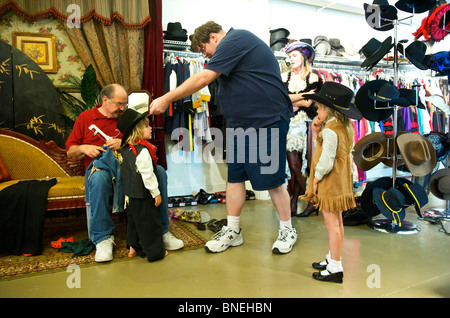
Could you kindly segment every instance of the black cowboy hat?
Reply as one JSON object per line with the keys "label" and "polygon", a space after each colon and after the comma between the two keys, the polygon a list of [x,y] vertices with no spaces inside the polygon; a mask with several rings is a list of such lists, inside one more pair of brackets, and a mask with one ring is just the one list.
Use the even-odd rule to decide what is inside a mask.
{"label": "black cowboy hat", "polygon": [[362,115],[352,102],[353,96],[353,91],[349,88],[337,82],[328,81],[323,84],[321,89],[318,94],[305,94],[302,96],[306,99],[311,99],[319,102],[330,108],[334,109],[347,116],[348,117],[359,120],[362,119]]}
{"label": "black cowboy hat", "polygon": [[187,40],[187,32],[184,28],[183,30],[180,22],[169,22],[167,26],[167,30],[162,32],[164,32],[164,39],[167,40],[186,42]]}
{"label": "black cowboy hat", "polygon": [[396,6],[399,10],[411,13],[422,13],[429,10],[435,6],[436,4],[436,0],[400,0],[395,3],[395,8]]}
{"label": "black cowboy hat", "polygon": [[412,105],[406,98],[400,96],[400,92],[399,92],[398,88],[391,83],[386,83],[377,91],[373,92],[373,91],[369,92],[369,98],[376,101],[384,103],[388,103],[393,106],[393,105],[397,105],[405,107]]}
{"label": "black cowboy hat", "polygon": [[422,109],[426,109],[425,105],[422,103],[418,95],[418,91],[415,89],[411,89],[401,88],[399,89],[400,97],[407,99],[410,103],[410,106],[415,106]]}
{"label": "black cowboy hat", "polygon": [[374,12],[368,10],[369,4],[365,3],[364,8],[366,21],[372,29],[379,31],[386,31],[390,30],[394,28],[394,24],[392,21],[397,19],[397,10],[394,6],[390,5],[387,0],[374,0],[371,6],[378,6],[380,9],[380,25],[378,26],[369,23],[369,19],[370,19]]}
{"label": "black cowboy hat", "polygon": [[422,70],[427,70],[429,67],[425,59],[427,47],[425,43],[421,41],[413,41],[410,45],[403,50],[403,44],[399,44],[399,51],[403,52],[410,62],[418,68]]}
{"label": "black cowboy hat", "polygon": [[[388,108],[386,103],[378,103],[378,101],[376,106],[374,100],[369,98],[369,92],[374,92],[378,91],[381,87],[389,82],[385,80],[373,80],[366,83],[360,87],[356,94],[355,98],[355,102],[356,106],[360,111],[362,113],[363,117],[371,121],[381,121],[387,118],[393,114],[393,108]],[[377,108],[374,107],[377,106]]]}
{"label": "black cowboy hat", "polygon": [[381,42],[374,38],[370,40],[360,49],[360,53],[364,55],[366,58],[361,65],[362,68],[366,68],[366,70],[369,70],[375,66],[383,57],[385,55],[389,52],[394,45],[392,41],[392,36],[388,36],[383,42]]}
{"label": "black cowboy hat", "polygon": [[123,134],[121,146],[123,146],[126,142],[126,140],[132,131],[134,127],[138,124],[138,122],[148,115],[148,111],[141,113],[138,112],[133,109],[128,108],[121,116],[118,121],[117,123],[117,127],[122,134]]}

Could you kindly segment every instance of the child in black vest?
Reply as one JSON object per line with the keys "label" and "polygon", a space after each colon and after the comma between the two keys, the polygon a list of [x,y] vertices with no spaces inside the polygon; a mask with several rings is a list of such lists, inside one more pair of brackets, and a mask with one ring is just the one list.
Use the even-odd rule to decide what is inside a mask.
{"label": "child in black vest", "polygon": [[121,153],[123,159],[122,166],[122,180],[124,193],[129,199],[127,210],[127,245],[130,246],[130,257],[137,255],[143,257],[147,257],[148,261],[155,261],[163,258],[168,254],[163,245],[162,232],[162,224],[156,207],[161,204],[161,198],[155,173],[157,159],[155,146],[146,141],[151,138],[152,129],[149,125],[148,112],[142,114],[132,109],[127,109],[118,121],[117,127],[123,135]]}

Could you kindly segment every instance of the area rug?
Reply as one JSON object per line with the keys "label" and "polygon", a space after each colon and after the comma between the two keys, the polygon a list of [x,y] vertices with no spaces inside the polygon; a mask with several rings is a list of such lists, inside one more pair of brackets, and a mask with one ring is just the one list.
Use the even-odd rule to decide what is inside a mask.
{"label": "area rug", "polygon": [[[62,252],[57,249],[51,247],[51,241],[55,241],[62,237],[73,237],[75,243],[88,238],[85,213],[73,215],[46,218],[44,223],[43,242],[43,254],[31,256],[0,255],[0,278],[4,278],[8,279],[22,275],[60,269],[65,269],[70,265],[75,264],[79,265],[84,264],[96,264],[94,259],[95,255],[95,249],[89,254],[85,256],[75,256],[71,253]],[[171,252],[180,252],[201,247],[207,242],[201,235],[188,228],[188,226],[185,222],[177,220],[170,220],[169,231],[176,237],[184,241],[185,247],[180,250]],[[126,246],[126,224],[123,216],[114,215],[113,219],[116,227],[114,231],[115,246],[114,249],[114,261],[127,260],[128,250]]]}

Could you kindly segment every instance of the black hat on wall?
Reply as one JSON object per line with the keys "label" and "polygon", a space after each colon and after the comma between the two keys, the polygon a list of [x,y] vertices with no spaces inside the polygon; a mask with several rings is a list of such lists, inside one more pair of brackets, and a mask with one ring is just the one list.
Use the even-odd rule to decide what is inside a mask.
{"label": "black hat on wall", "polygon": [[180,22],[169,22],[167,26],[167,30],[162,32],[164,32],[164,39],[167,40],[186,42],[187,40],[187,32],[184,28],[183,30]]}

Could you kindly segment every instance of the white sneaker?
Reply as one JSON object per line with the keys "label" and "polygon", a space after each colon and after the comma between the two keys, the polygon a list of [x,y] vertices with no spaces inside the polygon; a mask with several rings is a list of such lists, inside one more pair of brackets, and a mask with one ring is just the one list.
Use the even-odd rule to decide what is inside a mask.
{"label": "white sneaker", "polygon": [[226,250],[230,246],[234,247],[243,244],[243,240],[241,228],[238,233],[233,230],[227,226],[223,226],[221,230],[212,236],[211,240],[205,244],[205,251],[213,253],[222,252]]}
{"label": "white sneaker", "polygon": [[95,261],[98,262],[105,262],[112,261],[113,259],[113,251],[114,237],[112,234],[109,238],[97,244],[96,243],[96,248]]}
{"label": "white sneaker", "polygon": [[166,250],[170,250],[171,251],[180,249],[184,247],[184,243],[181,239],[177,239],[171,232],[168,232],[163,235],[163,242]]}
{"label": "white sneaker", "polygon": [[295,229],[296,228],[292,228],[284,227],[279,229],[279,234],[277,239],[274,243],[272,247],[272,252],[278,254],[284,254],[289,253],[296,242],[297,238],[297,233]]}

